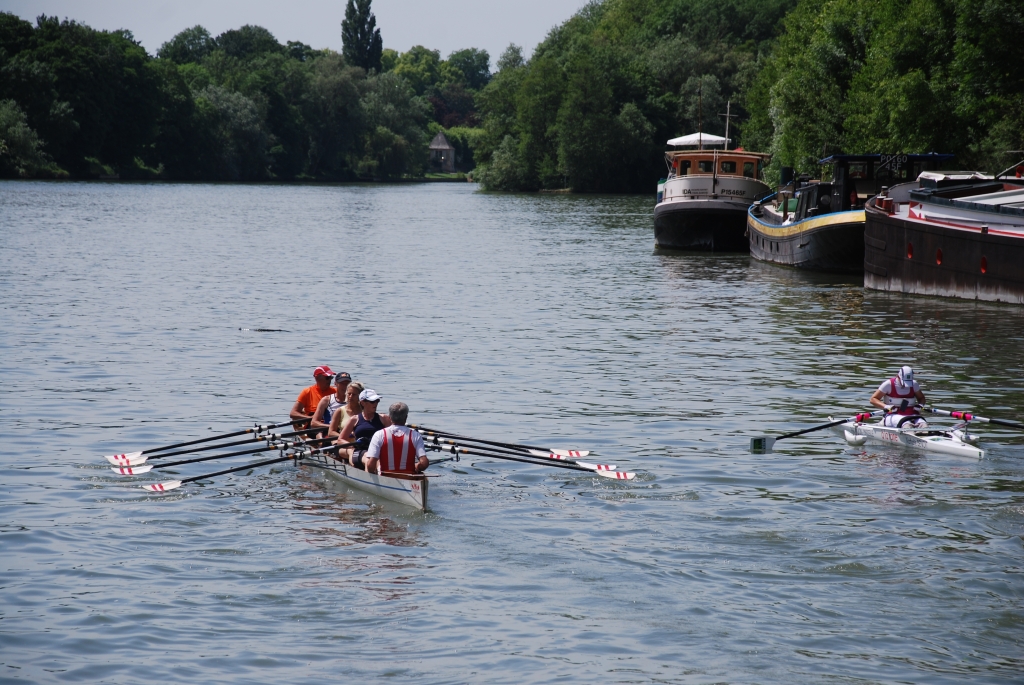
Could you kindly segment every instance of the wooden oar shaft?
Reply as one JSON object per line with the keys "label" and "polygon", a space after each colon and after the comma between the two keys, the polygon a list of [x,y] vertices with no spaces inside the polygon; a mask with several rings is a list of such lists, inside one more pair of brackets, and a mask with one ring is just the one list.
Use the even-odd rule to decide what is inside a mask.
{"label": "wooden oar shaft", "polygon": [[142,454],[151,454],[157,452],[161,452],[211,441],[231,438],[289,425],[293,425],[299,422],[299,420],[265,426],[260,426],[226,434],[193,440],[150,449],[142,451]]}

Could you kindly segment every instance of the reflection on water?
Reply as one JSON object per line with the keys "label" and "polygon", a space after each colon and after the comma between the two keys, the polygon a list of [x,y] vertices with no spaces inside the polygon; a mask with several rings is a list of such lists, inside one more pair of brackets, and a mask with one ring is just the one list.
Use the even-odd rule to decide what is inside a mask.
{"label": "reflection on water", "polygon": [[[1015,579],[1024,545],[1024,434],[976,425],[987,456],[980,461],[869,445],[853,449],[827,430],[780,442],[769,456],[748,453],[749,437],[807,427],[864,408],[872,391],[904,363],[913,364],[932,403],[1018,419],[1024,407],[1024,308],[866,292],[852,279],[779,268],[743,256],[653,252],[652,198],[477,194],[471,185],[269,186],[0,183],[0,301],[5,323],[0,335],[0,681],[315,682],[396,678],[426,682],[1017,682],[1024,611]],[[477,457],[432,467],[430,512],[411,512],[290,464],[203,481],[155,499],[105,470],[97,455],[225,432],[285,414],[315,365],[345,369],[385,396],[411,405],[411,420],[458,433],[535,444],[593,449],[598,460],[640,473],[630,483]],[[395,634],[403,637],[403,652],[374,657]],[[175,470],[184,477],[216,470],[199,464]]]}

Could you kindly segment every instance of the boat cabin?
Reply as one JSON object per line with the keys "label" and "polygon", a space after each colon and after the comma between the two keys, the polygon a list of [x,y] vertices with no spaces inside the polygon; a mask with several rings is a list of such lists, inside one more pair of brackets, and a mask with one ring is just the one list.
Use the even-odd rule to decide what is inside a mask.
{"label": "boat cabin", "polygon": [[759,153],[752,153],[740,150],[692,150],[690,151],[673,151],[665,153],[665,158],[668,169],[668,179],[685,176],[730,176],[761,180],[763,176],[763,168],[770,155]]}
{"label": "boat cabin", "polygon": [[[832,191],[831,211],[845,211],[863,209],[865,202],[879,192],[883,186],[891,186],[916,179],[923,171],[934,171],[943,163],[954,158],[951,154],[928,153],[924,154],[890,154],[834,155],[818,161],[823,165],[834,165],[830,186]],[[788,179],[783,178],[783,186]]]}

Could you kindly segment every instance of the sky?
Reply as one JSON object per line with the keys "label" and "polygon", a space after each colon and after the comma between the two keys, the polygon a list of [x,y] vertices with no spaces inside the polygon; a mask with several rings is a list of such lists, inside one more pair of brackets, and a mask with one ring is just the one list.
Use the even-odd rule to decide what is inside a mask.
{"label": "sky", "polygon": [[[297,40],[317,48],[341,50],[340,25],[347,0],[0,0],[0,11],[11,12],[33,23],[40,14],[72,19],[101,30],[129,29],[151,54],[182,29],[201,24],[215,36],[227,30],[251,23],[269,29],[281,43]],[[569,18],[586,0],[413,0],[373,0],[372,6],[385,46],[402,52],[417,44],[439,50],[443,58],[456,50],[471,47],[486,49],[490,53],[492,64],[510,43],[521,45],[527,56],[552,28]]]}

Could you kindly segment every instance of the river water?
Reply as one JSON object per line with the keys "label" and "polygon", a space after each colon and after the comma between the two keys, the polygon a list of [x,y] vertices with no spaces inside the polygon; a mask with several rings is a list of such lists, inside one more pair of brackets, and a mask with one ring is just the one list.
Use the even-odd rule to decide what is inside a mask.
{"label": "river water", "polygon": [[[151,185],[5,182],[0,188],[0,682],[150,682],[687,683],[1021,682],[1024,677],[1024,435],[979,425],[987,455],[979,460],[872,447],[851,448],[826,430],[780,443],[770,456],[748,453],[749,436],[802,428],[863,409],[872,390],[906,362],[914,366],[931,403],[1017,419],[1024,417],[1024,308],[873,293],[850,280],[771,267],[746,258],[654,252],[651,198],[485,194],[469,184],[358,186]],[[411,406],[411,421],[480,437],[595,450],[595,459],[640,473],[632,482],[615,482],[555,469],[475,458],[434,466],[429,512],[413,512],[349,490],[309,468],[282,465],[193,484],[159,497],[135,486],[174,476],[119,479],[100,455],[204,437],[284,417],[316,365],[326,363]],[[222,469],[216,461],[177,469],[181,477]]]}

